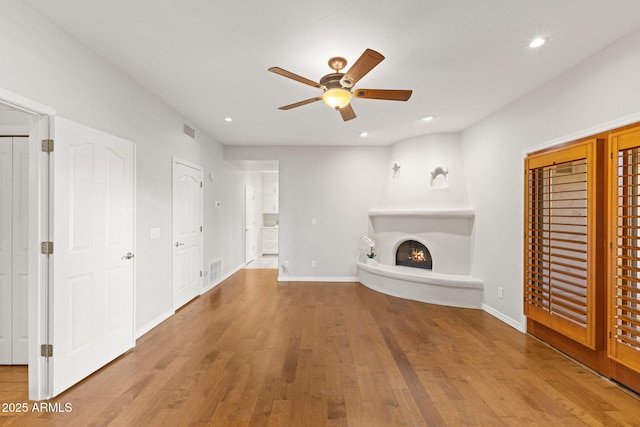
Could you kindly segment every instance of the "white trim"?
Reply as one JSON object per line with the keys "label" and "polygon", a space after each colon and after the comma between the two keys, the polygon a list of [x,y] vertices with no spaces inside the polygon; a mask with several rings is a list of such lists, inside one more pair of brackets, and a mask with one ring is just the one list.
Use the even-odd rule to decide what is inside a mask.
{"label": "white trim", "polygon": [[640,112],[623,117],[582,130],[573,133],[544,143],[523,149],[522,153],[524,158],[531,153],[545,149],[568,142],[591,136],[640,121]]}
{"label": "white trim", "polygon": [[29,121],[29,166],[30,170],[29,189],[29,277],[28,317],[29,321],[29,342],[28,346],[29,358],[28,380],[29,396],[30,400],[42,400],[50,397],[50,375],[48,359],[40,357],[39,344],[47,344],[48,330],[50,324],[49,293],[49,263],[38,253],[39,242],[48,240],[50,215],[49,208],[49,159],[40,151],[40,140],[48,138],[52,135],[55,110],[4,89],[0,88],[0,102],[34,116]]}
{"label": "white trim", "polygon": [[169,318],[176,313],[171,309],[164,313],[149,322],[142,327],[136,330],[135,337],[136,341],[138,339]]}
{"label": "white trim", "polygon": [[482,306],[482,310],[493,316],[512,327],[519,331],[523,333],[527,333],[526,326],[526,319],[523,315],[520,322],[517,321],[509,317],[489,306],[483,303]]}
{"label": "white trim", "polygon": [[1,88],[0,89],[0,102],[8,104],[13,107],[18,108],[27,113],[52,116],[56,113],[55,109],[49,107],[26,98],[14,93]]}
{"label": "white trim", "polygon": [[[137,191],[137,144],[131,140],[133,147],[133,222],[132,226],[133,238],[133,244],[132,253],[135,254],[137,247],[137,196],[138,198]],[[133,337],[132,348],[136,346],[136,341],[138,337],[135,327],[135,320],[137,317],[137,260],[134,258],[132,265],[133,273]]]}
{"label": "white trim", "polygon": [[358,277],[320,277],[314,276],[310,277],[296,276],[285,276],[279,275],[277,280],[283,282],[337,282],[357,282],[359,281]]}
{"label": "white trim", "polygon": [[212,285],[203,288],[200,294],[200,295],[204,295],[206,293],[216,287],[224,281],[229,278],[234,274],[241,270],[245,266],[241,265],[240,265],[221,277],[217,282]]}

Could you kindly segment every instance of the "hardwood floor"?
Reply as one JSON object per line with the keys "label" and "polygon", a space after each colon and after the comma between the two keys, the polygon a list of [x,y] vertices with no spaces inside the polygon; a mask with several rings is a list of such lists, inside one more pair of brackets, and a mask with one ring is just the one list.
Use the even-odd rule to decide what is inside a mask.
{"label": "hardwood floor", "polygon": [[[528,425],[533,426],[640,425],[640,400],[634,395],[586,369],[537,340],[515,330],[482,311],[437,306],[385,296],[356,283],[277,283],[277,270],[242,270],[138,340],[136,348],[50,402],[61,408],[70,403],[72,412],[15,414],[0,412],[0,425],[25,426],[302,426],[407,426]],[[0,404],[27,402],[26,368],[0,367]]]}

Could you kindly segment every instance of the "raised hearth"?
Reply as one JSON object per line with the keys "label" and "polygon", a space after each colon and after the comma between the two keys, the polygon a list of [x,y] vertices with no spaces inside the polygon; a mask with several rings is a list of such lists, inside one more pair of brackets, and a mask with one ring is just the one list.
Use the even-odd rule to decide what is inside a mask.
{"label": "raised hearth", "polygon": [[469,276],[445,274],[439,274],[428,270],[399,266],[390,266],[381,264],[373,265],[358,263],[359,279],[362,284],[374,290],[390,295],[407,299],[442,305],[466,308],[481,308],[483,297],[483,281]]}

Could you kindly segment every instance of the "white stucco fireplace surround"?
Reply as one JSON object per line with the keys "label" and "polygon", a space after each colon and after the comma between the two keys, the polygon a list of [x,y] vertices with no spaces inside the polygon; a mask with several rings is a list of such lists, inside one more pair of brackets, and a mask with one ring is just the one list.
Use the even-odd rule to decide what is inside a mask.
{"label": "white stucco fireplace surround", "polygon": [[[392,162],[390,175],[383,187],[379,207],[368,212],[377,255],[375,263],[358,262],[359,281],[369,288],[393,296],[435,304],[468,308],[482,308],[484,284],[482,280],[470,276],[471,256],[471,242],[476,212],[468,204],[462,157],[457,134],[440,134],[420,137],[395,144],[392,149]],[[396,250],[406,240],[413,240],[425,245],[432,259],[431,269],[417,268],[396,264]]]}

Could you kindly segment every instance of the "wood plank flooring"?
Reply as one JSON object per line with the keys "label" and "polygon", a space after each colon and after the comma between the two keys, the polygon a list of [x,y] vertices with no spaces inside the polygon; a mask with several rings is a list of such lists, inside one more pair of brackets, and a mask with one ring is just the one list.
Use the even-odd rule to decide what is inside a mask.
{"label": "wood plank flooring", "polygon": [[[277,270],[242,270],[139,339],[136,348],[50,402],[73,406],[71,413],[0,413],[0,425],[18,426],[322,426],[468,426],[479,425],[534,426],[640,426],[640,399],[588,370],[530,336],[524,335],[480,310],[450,308],[399,299],[379,294],[357,283],[277,283]],[[26,367],[0,367],[0,404],[28,402],[27,398]]]}

